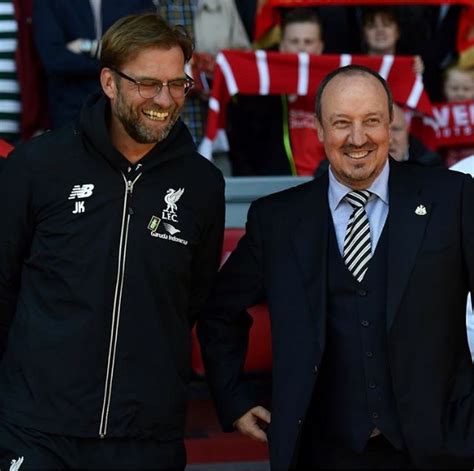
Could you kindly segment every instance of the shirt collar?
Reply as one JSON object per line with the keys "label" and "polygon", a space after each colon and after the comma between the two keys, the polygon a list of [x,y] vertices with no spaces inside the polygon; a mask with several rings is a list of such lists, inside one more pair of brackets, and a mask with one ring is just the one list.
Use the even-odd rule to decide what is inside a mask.
{"label": "shirt collar", "polygon": [[[331,165],[329,168],[329,181],[328,198],[331,211],[334,211],[339,205],[346,195],[353,190],[337,180],[332,171]],[[379,198],[386,204],[388,205],[388,181],[390,168],[388,158],[381,172],[367,189],[368,190]]]}

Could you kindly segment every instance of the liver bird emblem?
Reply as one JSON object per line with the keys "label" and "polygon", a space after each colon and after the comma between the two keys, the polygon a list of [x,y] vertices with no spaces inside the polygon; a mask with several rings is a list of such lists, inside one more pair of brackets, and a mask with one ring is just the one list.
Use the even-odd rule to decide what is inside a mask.
{"label": "liver bird emblem", "polygon": [[175,190],[171,188],[167,190],[167,194],[165,195],[164,200],[166,202],[167,206],[166,210],[167,212],[175,214],[177,207],[176,203],[180,198],[184,192],[184,188],[181,188],[177,190]]}

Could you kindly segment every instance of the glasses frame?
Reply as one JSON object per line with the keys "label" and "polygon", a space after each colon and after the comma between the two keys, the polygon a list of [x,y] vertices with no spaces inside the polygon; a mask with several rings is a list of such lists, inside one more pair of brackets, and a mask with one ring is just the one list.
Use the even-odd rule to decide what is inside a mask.
{"label": "glasses frame", "polygon": [[[171,97],[176,98],[180,98],[185,97],[194,86],[194,80],[186,74],[185,78],[174,79],[166,82],[162,82],[158,80],[150,80],[155,82],[155,88],[156,94],[150,97],[145,97],[142,95],[140,86],[145,84],[141,81],[135,79],[129,76],[123,72],[115,68],[109,68],[115,73],[121,77],[135,84],[137,87],[138,92],[141,97],[145,99],[151,99],[156,97],[162,90],[166,86]],[[176,81],[183,81],[183,79],[186,83],[184,90],[184,96],[174,96],[169,85]]]}

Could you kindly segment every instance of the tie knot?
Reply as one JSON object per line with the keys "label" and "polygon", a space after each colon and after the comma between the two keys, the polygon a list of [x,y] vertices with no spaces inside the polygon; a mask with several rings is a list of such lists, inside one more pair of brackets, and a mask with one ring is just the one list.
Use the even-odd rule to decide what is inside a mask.
{"label": "tie knot", "polygon": [[368,201],[372,193],[370,191],[366,190],[360,190],[356,191],[353,191],[349,193],[345,196],[345,198],[351,205],[354,209],[364,207]]}

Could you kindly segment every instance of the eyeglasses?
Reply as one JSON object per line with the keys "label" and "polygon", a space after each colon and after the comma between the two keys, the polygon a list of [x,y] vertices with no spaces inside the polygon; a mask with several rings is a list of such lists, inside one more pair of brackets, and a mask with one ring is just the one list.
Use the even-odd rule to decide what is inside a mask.
{"label": "eyeglasses", "polygon": [[180,78],[164,82],[157,80],[147,80],[139,81],[114,68],[110,68],[119,76],[133,83],[137,86],[138,92],[141,97],[145,99],[149,99],[153,98],[159,94],[163,87],[167,86],[171,97],[179,99],[187,95],[194,84],[194,80],[190,77],[186,75],[186,78]]}

